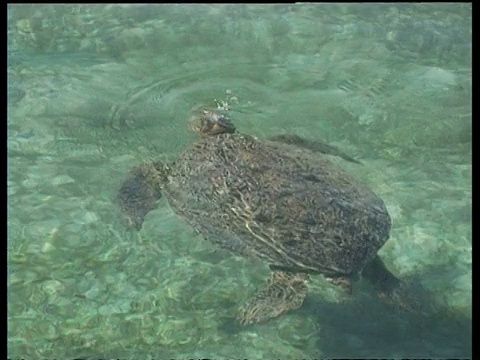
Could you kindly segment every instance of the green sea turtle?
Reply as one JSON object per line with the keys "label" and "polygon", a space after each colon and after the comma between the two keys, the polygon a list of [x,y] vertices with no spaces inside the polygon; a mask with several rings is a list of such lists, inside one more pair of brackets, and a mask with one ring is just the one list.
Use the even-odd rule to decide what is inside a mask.
{"label": "green sea turtle", "polygon": [[332,147],[291,135],[276,136],[270,139],[261,139],[238,133],[230,120],[219,111],[201,110],[193,115],[190,121],[190,128],[200,135],[200,139],[188,148],[173,162],[166,164],[159,162],[146,163],[133,169],[119,190],[117,200],[124,215],[132,226],[140,229],[145,215],[156,206],[157,200],[164,194],[175,213],[181,216],[203,236],[236,254],[261,260],[270,265],[271,277],[238,311],[236,319],[243,325],[266,321],[287,311],[301,306],[307,294],[306,284],[309,274],[322,274],[336,283],[349,287],[350,281],[360,275],[380,285],[383,291],[393,287],[400,281],[385,268],[377,253],[389,237],[391,221],[383,201],[368,188],[334,165],[324,154],[336,155],[351,161],[356,161]]}

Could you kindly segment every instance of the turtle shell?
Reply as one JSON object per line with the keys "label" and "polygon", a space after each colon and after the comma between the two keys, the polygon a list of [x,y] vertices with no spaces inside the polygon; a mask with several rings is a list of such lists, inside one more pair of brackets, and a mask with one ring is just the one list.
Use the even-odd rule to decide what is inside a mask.
{"label": "turtle shell", "polygon": [[324,155],[311,152],[293,145],[260,139],[237,133],[224,133],[202,138],[184,151],[179,158],[169,165],[169,173],[162,187],[162,192],[175,212],[191,224],[198,232],[211,241],[240,255],[260,259],[276,267],[298,272],[314,272],[332,276],[348,275],[359,271],[374,258],[377,252],[388,239],[391,226],[391,221],[383,201],[368,188],[334,164]]}

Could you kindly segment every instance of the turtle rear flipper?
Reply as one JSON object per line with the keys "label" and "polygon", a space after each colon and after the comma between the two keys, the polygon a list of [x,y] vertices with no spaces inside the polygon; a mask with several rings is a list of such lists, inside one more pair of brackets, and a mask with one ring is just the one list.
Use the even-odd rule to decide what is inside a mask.
{"label": "turtle rear flipper", "polygon": [[302,273],[293,273],[281,271],[273,271],[265,286],[259,289],[244,305],[237,314],[236,319],[241,325],[245,325],[263,322],[280,315],[290,310],[297,309],[302,305],[308,290],[306,284],[309,275]]}
{"label": "turtle rear flipper", "polygon": [[284,134],[280,135],[276,135],[266,138],[271,141],[280,142],[287,144],[294,145],[298,146],[311,151],[318,152],[329,155],[337,156],[347,161],[356,163],[361,164],[361,162],[351,157],[343,152],[337,148],[324,142],[325,141],[318,140],[314,141],[303,138],[297,135],[289,134]]}
{"label": "turtle rear flipper", "polygon": [[412,313],[426,313],[436,311],[437,304],[431,294],[419,283],[399,279],[387,269],[385,265],[378,255],[362,270],[362,276],[372,283],[376,289],[379,297],[388,303],[396,307]]}
{"label": "turtle rear flipper", "polygon": [[140,229],[144,220],[145,215],[150,211],[156,208],[157,202],[161,196],[161,185],[164,180],[162,173],[164,166],[161,162],[155,162],[151,163],[146,163],[139,166],[130,171],[129,175],[123,183],[117,194],[117,202],[128,224],[136,229]]}
{"label": "turtle rear flipper", "polygon": [[392,291],[399,286],[400,286],[401,280],[399,279],[387,269],[381,258],[377,255],[374,259],[363,268],[362,273],[362,277],[366,279],[376,287],[380,292],[387,293]]}

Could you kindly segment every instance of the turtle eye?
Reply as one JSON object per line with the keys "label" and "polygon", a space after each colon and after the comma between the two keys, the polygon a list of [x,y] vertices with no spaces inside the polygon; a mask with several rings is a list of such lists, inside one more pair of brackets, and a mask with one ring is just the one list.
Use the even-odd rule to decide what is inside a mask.
{"label": "turtle eye", "polygon": [[217,126],[221,127],[225,133],[232,133],[235,131],[235,127],[231,121],[225,116],[221,114],[217,116],[216,121]]}

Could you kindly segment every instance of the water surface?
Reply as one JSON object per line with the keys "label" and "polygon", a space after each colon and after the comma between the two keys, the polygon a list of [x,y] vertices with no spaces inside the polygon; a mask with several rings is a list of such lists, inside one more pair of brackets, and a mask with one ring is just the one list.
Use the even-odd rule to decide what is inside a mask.
{"label": "water surface", "polygon": [[[12,5],[8,7],[8,351],[11,358],[186,358],[265,358],[470,357],[471,341],[471,4],[188,5]],[[379,254],[398,277],[414,279],[428,289],[444,307],[437,314],[420,318],[387,305],[367,292],[357,291],[349,297],[319,276],[312,278],[309,296],[301,310],[237,333],[227,333],[221,325],[269,274],[266,266],[219,249],[203,239],[173,214],[165,200],[148,215],[141,232],[126,228],[112,199],[130,168],[150,159],[171,160],[194,139],[185,126],[191,109],[199,104],[226,108],[239,131],[260,137],[288,133],[326,141],[362,161],[363,165],[336,162],[369,185],[385,202],[393,220],[391,238]]]}

